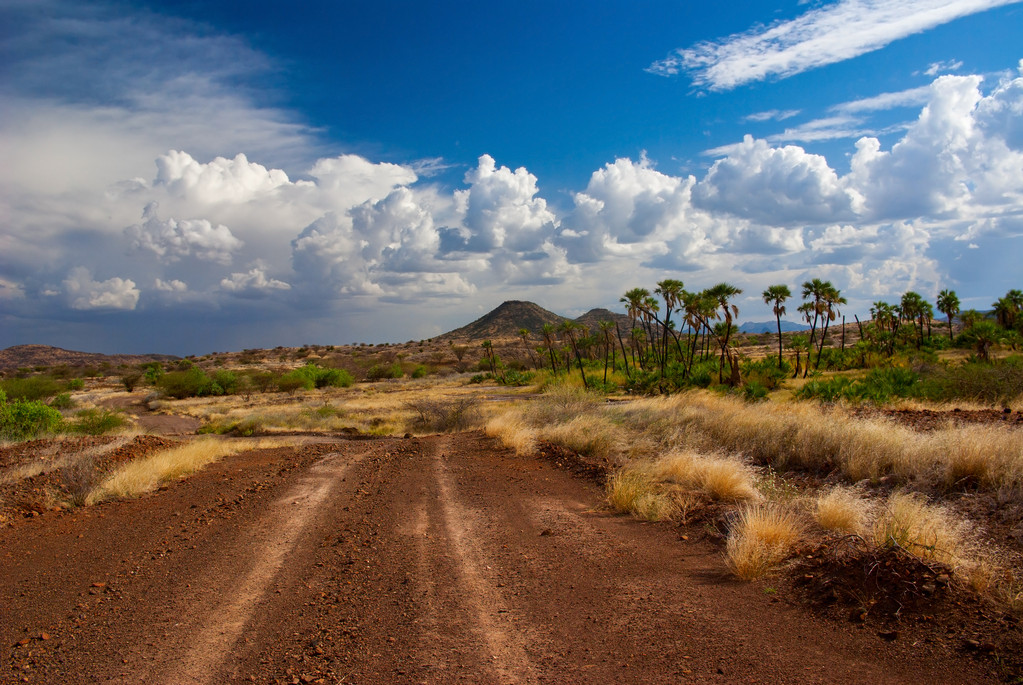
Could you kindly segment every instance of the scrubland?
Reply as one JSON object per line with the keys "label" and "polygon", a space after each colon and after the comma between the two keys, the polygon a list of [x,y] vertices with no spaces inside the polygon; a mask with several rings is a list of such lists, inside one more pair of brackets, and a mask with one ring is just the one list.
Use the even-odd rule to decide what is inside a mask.
{"label": "scrubland", "polygon": [[557,444],[605,464],[607,500],[613,508],[645,520],[701,521],[724,529],[726,564],[738,578],[760,578],[826,536],[855,536],[874,550],[894,549],[948,568],[958,582],[996,596],[1017,609],[1023,609],[1019,583],[1020,551],[984,541],[984,522],[968,518],[955,506],[962,493],[985,498],[1023,523],[1023,441],[1019,430],[996,425],[949,425],[930,431],[917,431],[881,417],[857,417],[847,407],[798,402],[751,402],[704,391],[612,403],[572,386],[552,387],[543,397],[492,417],[486,431],[522,453],[544,442]]}

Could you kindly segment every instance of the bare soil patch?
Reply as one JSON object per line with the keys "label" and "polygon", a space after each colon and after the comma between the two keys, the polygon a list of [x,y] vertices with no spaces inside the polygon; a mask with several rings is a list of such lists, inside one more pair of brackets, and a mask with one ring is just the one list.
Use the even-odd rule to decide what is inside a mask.
{"label": "bare soil patch", "polygon": [[916,430],[935,430],[955,426],[975,424],[990,425],[1001,425],[1013,428],[1023,428],[1023,411],[1010,411],[990,409],[958,409],[943,410],[921,409],[868,408],[860,407],[852,412],[857,416],[883,416]]}
{"label": "bare soil patch", "polygon": [[132,437],[102,436],[35,440],[0,448],[0,524],[14,525],[17,521],[67,509],[105,474],[120,464],[145,457],[157,451],[174,446],[177,442],[169,438],[152,435],[141,435]]}

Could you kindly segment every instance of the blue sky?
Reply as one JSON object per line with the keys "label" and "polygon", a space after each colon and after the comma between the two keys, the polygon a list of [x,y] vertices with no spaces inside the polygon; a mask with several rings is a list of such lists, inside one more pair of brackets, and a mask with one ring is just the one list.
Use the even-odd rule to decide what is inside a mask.
{"label": "blue sky", "polygon": [[461,325],[508,299],[529,299],[565,315],[616,304],[623,291],[671,277],[696,290],[726,279],[744,289],[740,319],[765,320],[772,316],[758,294],[768,285],[824,277],[843,290],[849,316],[914,288],[932,302],[939,288],[955,288],[966,306],[983,308],[1020,283],[1023,224],[1023,3],[992,0],[945,0],[709,3],[525,2],[510,3],[308,2],[296,7],[264,2],[84,2],[11,0],[0,7],[0,345],[35,342],[99,351],[194,353],[259,346],[421,339]]}

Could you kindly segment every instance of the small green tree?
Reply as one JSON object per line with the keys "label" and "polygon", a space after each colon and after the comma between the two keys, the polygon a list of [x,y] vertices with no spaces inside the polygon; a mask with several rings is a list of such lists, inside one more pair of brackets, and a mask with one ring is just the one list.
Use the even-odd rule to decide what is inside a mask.
{"label": "small green tree", "polygon": [[783,284],[769,286],[762,294],[764,302],[772,305],[772,310],[776,317],[778,336],[778,367],[781,368],[783,363],[783,355],[782,334],[780,322],[780,317],[786,313],[786,309],[784,302],[791,297],[791,292],[788,286]]}
{"label": "small green tree", "polygon": [[949,337],[950,343],[953,339],[953,327],[952,320],[955,315],[959,313],[960,307],[960,302],[954,290],[945,289],[940,292],[936,301],[938,310],[947,316]]}

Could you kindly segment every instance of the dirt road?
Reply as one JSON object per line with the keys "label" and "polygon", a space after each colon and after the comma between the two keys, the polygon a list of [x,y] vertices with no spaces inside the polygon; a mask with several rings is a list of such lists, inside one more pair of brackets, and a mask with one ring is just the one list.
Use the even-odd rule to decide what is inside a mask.
{"label": "dirt road", "polygon": [[882,640],[869,628],[816,618],[772,588],[732,581],[724,573],[718,544],[669,526],[645,524],[607,512],[597,485],[537,458],[516,456],[477,432],[450,436],[323,443],[240,454],[150,496],[27,521],[0,533],[0,682],[75,683],[209,683],[232,682],[419,683],[710,682],[777,683],[994,682],[984,664],[932,644]]}

